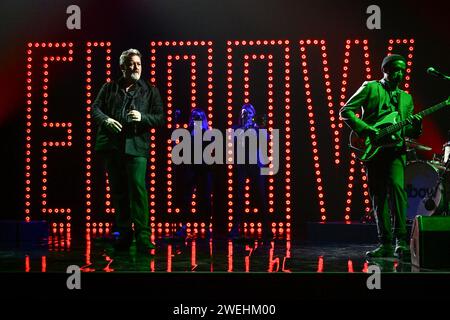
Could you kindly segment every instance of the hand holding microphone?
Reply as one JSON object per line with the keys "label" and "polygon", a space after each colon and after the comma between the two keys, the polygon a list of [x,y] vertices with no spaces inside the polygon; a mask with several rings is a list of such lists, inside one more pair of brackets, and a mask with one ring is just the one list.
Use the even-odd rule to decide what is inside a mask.
{"label": "hand holding microphone", "polygon": [[131,122],[140,122],[142,120],[142,116],[140,112],[136,110],[130,110],[127,114],[128,120]]}
{"label": "hand holding microphone", "polygon": [[134,104],[131,104],[130,109],[127,114],[127,118],[128,122],[132,123],[132,129],[134,134],[136,135],[137,133],[137,122],[139,122],[142,120],[142,116],[140,112],[136,110]]}
{"label": "hand holding microphone", "polygon": [[245,109],[243,109],[241,113],[241,117],[246,120],[248,117],[248,111]]}

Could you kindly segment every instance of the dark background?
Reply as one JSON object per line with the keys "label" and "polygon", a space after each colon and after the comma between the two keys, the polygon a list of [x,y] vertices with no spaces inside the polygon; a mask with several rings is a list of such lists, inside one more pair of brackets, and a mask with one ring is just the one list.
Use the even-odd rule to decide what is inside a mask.
{"label": "dark background", "polygon": [[[373,80],[381,77],[380,64],[387,51],[389,39],[415,39],[414,52],[410,85],[417,111],[446,99],[449,83],[426,74],[427,67],[433,66],[445,73],[450,73],[448,33],[450,25],[444,0],[415,3],[410,1],[380,2],[353,1],[339,2],[318,0],[312,1],[256,1],[252,0],[210,1],[202,0],[182,1],[3,1],[0,5],[0,39],[2,44],[0,82],[2,95],[0,99],[1,171],[2,183],[0,219],[24,219],[24,195],[26,79],[26,51],[28,42],[74,42],[74,62],[50,65],[49,116],[56,121],[69,121],[73,123],[73,147],[64,149],[55,149],[49,153],[49,206],[72,208],[73,221],[84,221],[84,162],[86,41],[110,41],[112,45],[112,65],[113,77],[119,76],[118,59],[120,52],[131,47],[139,49],[143,55],[143,78],[150,74],[150,41],[213,40],[214,127],[224,130],[226,126],[226,61],[227,40],[290,40],[292,158],[292,217],[294,228],[307,221],[316,221],[320,218],[313,164],[299,47],[299,39],[326,39],[334,107],[338,110],[346,39],[368,39]],[[348,171],[347,127],[342,132],[342,165],[335,166],[332,155],[331,135],[319,49],[311,46],[307,54],[316,123],[328,221],[343,221]],[[257,53],[273,53],[275,58],[275,127],[281,128],[284,105],[280,99],[283,88],[282,48],[234,48],[234,105],[236,115],[242,103],[242,73],[239,59],[246,50]],[[32,219],[40,219],[40,140],[62,137],[62,130],[44,131],[40,128],[40,92],[37,85],[33,94]],[[434,151],[421,154],[424,159],[430,159],[433,153],[441,153],[442,145],[447,139],[449,112],[442,111],[424,119],[424,135],[419,140],[432,147]],[[251,69],[251,100],[259,113],[263,113],[267,97],[265,63],[253,63]],[[347,99],[364,80],[361,46],[352,48]],[[226,214],[226,166],[215,167],[215,212],[222,216]],[[179,65],[175,71],[178,76],[175,81],[176,105],[186,113],[189,103],[187,75],[188,66]],[[283,160],[276,181],[276,220],[284,220]],[[371,3],[381,6],[381,30],[368,30],[366,26],[366,9]],[[81,30],[67,30],[66,25],[66,9],[71,3],[81,7]],[[356,182],[351,215],[352,220],[359,220],[363,212],[360,182]],[[164,220],[164,176],[158,178],[158,216]],[[93,92],[97,92],[104,79],[104,70],[95,69]],[[162,72],[157,74],[157,84],[165,101],[166,86]],[[101,183],[97,182],[100,191],[95,191],[96,208],[101,211],[103,199]],[[35,67],[32,82],[39,84],[42,78],[41,68]],[[94,55],[94,65],[104,65],[104,56]],[[158,136],[159,147],[168,133],[161,130]],[[198,65],[199,75],[206,72],[204,59]],[[200,88],[197,96],[203,97],[206,90]],[[157,163],[164,162],[165,148]],[[393,51],[405,53],[405,46]],[[284,141],[281,136],[281,159]],[[48,51],[35,50],[37,55]],[[163,55],[167,48],[157,52]]]}

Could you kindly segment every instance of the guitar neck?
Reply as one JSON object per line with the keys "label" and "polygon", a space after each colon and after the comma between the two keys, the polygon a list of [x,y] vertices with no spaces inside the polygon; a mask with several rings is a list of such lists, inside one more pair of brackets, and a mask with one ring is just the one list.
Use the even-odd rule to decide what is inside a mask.
{"label": "guitar neck", "polygon": [[[403,120],[393,125],[387,127],[381,130],[380,131],[378,137],[381,138],[387,135],[389,135],[399,130],[410,123],[411,122],[407,120]],[[422,116],[422,117],[427,116],[439,110],[447,105],[447,101],[445,101],[417,113],[418,114]]]}
{"label": "guitar neck", "polygon": [[419,114],[423,116],[426,116],[435,112],[446,106],[447,106],[447,101],[444,101],[440,103],[433,106],[418,113]]}

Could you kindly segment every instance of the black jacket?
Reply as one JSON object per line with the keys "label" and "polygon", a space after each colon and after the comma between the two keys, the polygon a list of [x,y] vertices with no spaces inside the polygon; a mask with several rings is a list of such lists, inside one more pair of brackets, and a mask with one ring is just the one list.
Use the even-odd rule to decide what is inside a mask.
{"label": "black jacket", "polygon": [[[158,89],[143,80],[137,81],[135,90],[132,96],[125,91],[122,84],[123,78],[118,79],[120,80],[110,82],[103,85],[92,106],[92,112],[93,118],[98,127],[95,145],[95,151],[118,151],[128,155],[148,157],[150,141],[150,128],[162,126],[164,122],[163,105]],[[111,133],[104,125],[104,121],[109,118],[113,118],[122,124],[122,131],[118,133]],[[133,109],[139,111],[142,116],[142,120],[138,122],[129,123],[126,118],[126,114]]]}

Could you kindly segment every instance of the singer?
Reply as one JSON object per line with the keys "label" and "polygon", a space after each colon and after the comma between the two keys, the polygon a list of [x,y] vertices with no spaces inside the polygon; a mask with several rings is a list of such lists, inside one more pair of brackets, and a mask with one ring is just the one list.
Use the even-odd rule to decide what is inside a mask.
{"label": "singer", "polygon": [[[203,109],[196,107],[191,112],[188,122],[190,157],[189,161],[183,162],[176,166],[174,171],[175,181],[175,201],[180,205],[182,214],[186,217],[192,217],[191,214],[195,212],[194,219],[201,221],[206,223],[206,232],[205,237],[211,238],[210,227],[213,213],[212,208],[213,192],[213,165],[206,163],[203,159],[200,163],[195,161],[195,154],[198,149],[202,154],[208,142],[203,140],[203,136],[209,129],[206,113]],[[195,233],[188,234],[187,229],[188,229],[186,220],[180,229],[175,232],[173,236],[166,238],[167,240],[182,241],[195,238]],[[196,195],[195,200],[197,204],[195,210],[190,211],[194,193]],[[215,220],[214,227],[217,231],[218,224]],[[180,114],[179,110],[174,113]],[[197,144],[201,145],[197,148]]]}
{"label": "singer", "polygon": [[[92,106],[94,120],[98,126],[95,149],[104,161],[108,175],[111,191],[112,201],[116,216],[114,229],[116,234],[115,245],[116,250],[127,250],[131,245],[135,236],[137,252],[148,253],[155,246],[150,242],[151,231],[149,225],[149,215],[147,190],[145,181],[150,141],[149,128],[163,126],[163,107],[161,98],[157,88],[140,79],[142,69],[140,52],[135,49],[130,49],[123,52],[120,57],[120,68],[123,76],[116,81],[112,81],[103,85]],[[132,227],[134,222],[134,234]]]}
{"label": "singer", "polygon": [[[250,141],[244,138],[239,139],[239,143],[242,143],[245,151],[246,161],[242,164],[236,164],[234,168],[236,177],[235,188],[237,193],[235,205],[235,213],[233,225],[228,237],[233,240],[245,240],[243,229],[244,216],[245,212],[244,199],[246,179],[249,179],[253,189],[252,197],[258,208],[258,216],[262,221],[262,232],[261,236],[263,240],[269,241],[273,239],[273,235],[269,217],[269,212],[267,202],[267,180],[265,175],[262,175],[260,170],[264,165],[261,160],[261,143],[267,143],[268,138],[264,140],[255,138],[259,137],[259,131],[261,127],[256,121],[256,111],[253,105],[246,103],[241,108],[239,122],[233,129],[242,129],[241,135],[254,135],[257,146],[256,148],[251,148]],[[251,156],[257,158],[257,163],[253,165],[250,160]],[[249,154],[252,150],[257,154]],[[237,145],[237,139],[234,144]]]}
{"label": "singer", "polygon": [[[367,258],[390,257],[394,255],[403,259],[408,259],[410,255],[407,239],[406,220],[407,198],[404,186],[404,174],[406,163],[406,154],[405,137],[416,137],[420,135],[422,130],[421,120],[422,116],[418,114],[413,116],[413,101],[411,95],[398,88],[405,75],[406,61],[402,55],[393,54],[383,58],[382,69],[384,76],[380,81],[366,81],[349,100],[340,111],[340,116],[345,122],[358,136],[369,137],[374,142],[379,132],[377,126],[385,117],[395,111],[399,113],[400,120],[406,120],[409,116],[410,124],[397,133],[391,147],[385,148],[365,163],[369,182],[369,188],[376,220],[380,245],[376,249],[366,253]],[[355,113],[361,109],[363,110],[362,118],[358,118]],[[393,245],[394,235],[396,239],[395,251]],[[392,231],[391,214],[394,222]]]}

